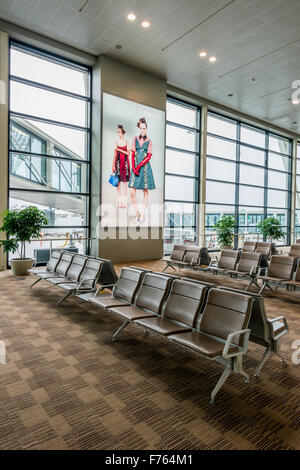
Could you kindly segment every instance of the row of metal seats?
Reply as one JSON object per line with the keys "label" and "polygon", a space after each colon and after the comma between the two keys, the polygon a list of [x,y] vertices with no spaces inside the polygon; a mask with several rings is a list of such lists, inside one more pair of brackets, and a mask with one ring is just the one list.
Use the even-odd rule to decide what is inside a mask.
{"label": "row of metal seats", "polygon": [[183,268],[187,268],[191,266],[206,266],[210,264],[211,258],[209,255],[208,249],[206,247],[202,247],[191,245],[174,245],[172,253],[168,256],[163,257],[162,259],[166,264],[164,271],[169,267],[171,267],[176,271],[175,267]]}
{"label": "row of metal seats", "polygon": [[67,251],[53,250],[45,270],[35,269],[29,271],[38,278],[29,286],[31,288],[42,280],[48,282],[50,285],[59,287],[67,292],[58,302],[58,306],[68,297],[73,294],[92,292],[96,291],[96,283],[106,287],[110,283],[116,283],[117,277],[111,261],[103,259],[98,259],[88,256],[71,253]]}
{"label": "row of metal seats", "polygon": [[[202,266],[198,264],[192,264],[185,266],[197,271],[209,272],[215,274],[222,273],[220,274],[229,275],[234,278],[240,278],[250,280],[245,290],[248,291],[253,284],[259,289],[259,293],[262,293],[265,288],[272,290],[271,285],[274,284],[278,288],[279,286],[294,290],[300,288],[300,244],[292,245],[287,255],[271,255],[270,266],[265,254],[257,252],[233,250],[222,250],[219,259],[211,260],[208,266]],[[258,283],[259,279],[262,283],[261,287]]]}
{"label": "row of metal seats", "polygon": [[98,295],[103,289],[102,285],[94,292],[74,294],[79,298],[120,316],[124,321],[120,328],[113,334],[112,340],[116,341],[119,334],[132,322],[144,328],[146,332],[152,331],[208,359],[213,360],[225,365],[225,369],[211,394],[211,401],[213,403],[216,395],[230,374],[234,372],[243,375],[249,382],[249,376],[242,368],[242,359],[247,350],[249,340],[266,348],[263,356],[257,367],[255,375],[257,375],[271,352],[280,355],[279,346],[279,340],[288,330],[286,319],[282,316],[272,320],[268,319],[264,307],[264,299],[256,294],[247,294],[233,289],[219,288],[212,284],[195,281],[187,278],[182,279],[163,273],[155,273],[135,267],[123,268],[117,281],[111,293]]}
{"label": "row of metal seats", "polygon": [[275,243],[269,242],[268,242],[267,242],[245,241],[241,251],[253,252],[262,254],[268,257],[269,257],[274,254],[276,254],[276,247]]}

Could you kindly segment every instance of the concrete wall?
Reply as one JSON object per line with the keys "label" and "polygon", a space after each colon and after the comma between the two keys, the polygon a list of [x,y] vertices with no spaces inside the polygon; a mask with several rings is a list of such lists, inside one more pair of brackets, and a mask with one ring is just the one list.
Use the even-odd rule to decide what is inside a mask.
{"label": "concrete wall", "polygon": [[[0,213],[2,213],[7,207],[8,177],[8,53],[9,42],[8,35],[5,33],[0,31]],[[6,269],[6,256],[4,256],[0,248],[0,270]],[[3,239],[3,233],[0,231],[0,239]]]}
{"label": "concrete wall", "polygon": [[[127,65],[116,61],[105,56],[100,56],[101,82],[101,89],[102,93],[108,93],[139,103],[166,111],[166,81]],[[163,254],[163,231],[159,228],[159,234],[157,239],[151,239],[150,229],[141,227],[140,238],[136,239],[129,238],[123,239],[119,238],[119,230],[116,230],[116,239],[111,239],[99,240],[99,256],[117,261],[130,261],[160,258]],[[98,165],[98,145],[95,141],[92,150],[93,169],[92,180],[92,212],[95,212],[95,205],[99,200],[98,187],[99,189],[99,176],[96,169],[94,174],[95,161]],[[93,133],[97,134],[99,123],[97,116],[93,122]],[[93,223],[91,236],[95,236],[95,224],[96,218],[94,214],[91,214],[91,219]],[[99,92],[98,84],[95,80],[100,80],[96,72],[94,78],[94,92]],[[97,95],[94,95],[93,100],[97,104]],[[98,63],[94,68],[97,70]]]}

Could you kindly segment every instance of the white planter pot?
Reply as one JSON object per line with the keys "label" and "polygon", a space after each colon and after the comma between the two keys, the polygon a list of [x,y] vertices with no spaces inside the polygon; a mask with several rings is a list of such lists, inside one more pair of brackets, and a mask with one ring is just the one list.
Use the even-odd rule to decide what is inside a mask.
{"label": "white planter pot", "polygon": [[10,260],[10,264],[12,269],[13,274],[16,276],[23,276],[28,274],[28,270],[31,269],[35,260],[32,258],[26,258],[24,259],[14,259]]}

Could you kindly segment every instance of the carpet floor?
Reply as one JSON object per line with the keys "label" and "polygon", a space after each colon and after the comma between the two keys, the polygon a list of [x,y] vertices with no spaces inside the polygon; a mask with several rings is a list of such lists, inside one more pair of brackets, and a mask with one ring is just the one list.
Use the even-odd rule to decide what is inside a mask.
{"label": "carpet floor", "polygon": [[[5,341],[7,352],[6,364],[0,365],[0,449],[170,449],[174,450],[185,449],[205,450],[212,449],[300,449],[300,402],[299,398],[300,366],[293,363],[293,342],[300,339],[300,292],[292,293],[280,289],[276,297],[270,293],[264,294],[267,313],[271,317],[286,315],[291,330],[282,339],[282,348],[287,364],[282,364],[277,356],[271,355],[262,370],[260,379],[252,376],[264,349],[251,343],[244,361],[244,368],[252,377],[248,386],[239,375],[231,375],[219,393],[214,406],[209,405],[209,396],[223,369],[221,365],[201,358],[154,334],[145,335],[142,328],[130,324],[115,344],[111,342],[112,335],[122,323],[121,318],[71,297],[57,310],[56,303],[63,292],[42,282],[29,291],[28,287],[32,280],[31,275],[17,280],[8,270],[0,274],[0,340]],[[233,281],[227,277],[193,273],[182,270],[179,275],[244,289],[247,281]],[[135,264],[160,272],[164,265],[158,261]]]}

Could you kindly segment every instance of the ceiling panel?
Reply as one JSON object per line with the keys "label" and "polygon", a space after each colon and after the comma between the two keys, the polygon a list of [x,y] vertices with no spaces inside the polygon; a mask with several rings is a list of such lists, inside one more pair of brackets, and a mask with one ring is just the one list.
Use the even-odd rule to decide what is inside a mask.
{"label": "ceiling panel", "polygon": [[[171,84],[254,116],[267,119],[286,128],[300,131],[300,106],[291,105],[292,82],[300,78],[300,0],[89,0],[84,7],[85,0],[0,0],[0,17],[4,19],[95,55],[103,53],[127,63],[166,78]],[[206,49],[209,55],[216,54],[217,62],[212,64],[198,56],[200,49]],[[137,20],[131,24],[125,17],[130,10],[137,14]],[[140,27],[142,19],[149,19],[151,26],[146,30]],[[116,49],[116,45],[121,45],[122,49]]]}

